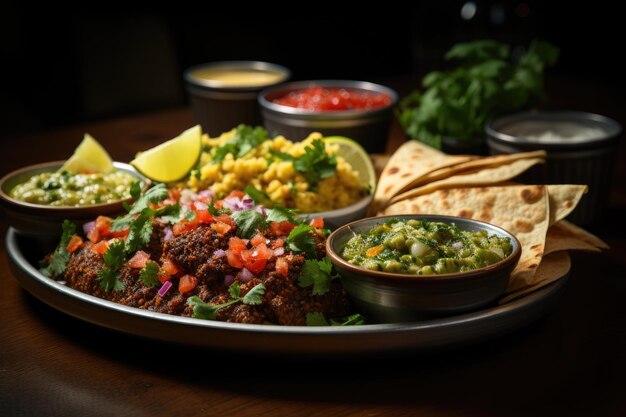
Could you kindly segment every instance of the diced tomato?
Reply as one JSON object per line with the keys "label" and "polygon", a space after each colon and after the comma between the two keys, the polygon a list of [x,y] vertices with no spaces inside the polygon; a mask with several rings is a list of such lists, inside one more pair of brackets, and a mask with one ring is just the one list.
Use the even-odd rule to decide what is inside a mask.
{"label": "diced tomato", "polygon": [[195,212],[196,216],[196,220],[200,223],[210,223],[213,221],[213,217],[208,210],[196,210]]}
{"label": "diced tomato", "polygon": [[233,237],[229,239],[229,249],[237,253],[241,252],[243,250],[247,249],[247,246],[245,242],[241,239],[237,237]]}
{"label": "diced tomato", "polygon": [[117,231],[112,231],[109,229],[106,230],[106,232],[102,232],[103,236],[111,237],[116,238],[124,238],[128,236],[130,230],[127,227],[126,229],[116,230]]}
{"label": "diced tomato", "polygon": [[252,259],[247,262],[244,263],[244,265],[247,269],[256,274],[258,274],[263,271],[266,265],[267,261],[266,259]]}
{"label": "diced tomato", "polygon": [[287,277],[289,268],[289,264],[286,257],[281,257],[276,260],[276,272],[280,275],[284,277]]}
{"label": "diced tomato", "polygon": [[181,190],[177,188],[173,188],[168,190],[169,198],[174,201],[177,202],[179,201],[181,194]]}
{"label": "diced tomato", "polygon": [[97,227],[95,227],[87,233],[87,238],[93,243],[99,242],[98,241],[100,237],[100,233]]}
{"label": "diced tomato", "polygon": [[66,249],[68,253],[72,253],[76,251],[83,243],[83,240],[80,236],[76,235],[72,235],[66,247]]}
{"label": "diced tomato", "polygon": [[259,232],[257,232],[257,233],[250,241],[251,244],[255,246],[256,246],[262,243],[264,244],[266,242],[266,238]]}
{"label": "diced tomato", "polygon": [[107,240],[103,240],[94,244],[90,249],[93,252],[97,254],[104,254],[107,250],[109,246],[109,242]]}
{"label": "diced tomato", "polygon": [[270,250],[265,243],[262,243],[254,247],[253,256],[258,259],[269,259],[273,256],[273,251]]}
{"label": "diced tomato", "polygon": [[284,240],[279,238],[280,239],[275,239],[272,243],[272,248],[274,249],[285,246],[284,245]]}
{"label": "diced tomato", "polygon": [[270,229],[272,233],[276,236],[286,236],[295,228],[295,224],[292,223],[287,221],[283,221],[281,222],[272,222],[270,225]]}
{"label": "diced tomato", "polygon": [[112,223],[112,219],[110,217],[104,216],[98,216],[96,219],[96,228],[100,230],[101,231],[106,230],[110,227]]}
{"label": "diced tomato", "polygon": [[128,261],[128,264],[130,268],[140,269],[145,267],[151,255],[146,252],[140,250],[136,252],[134,256]]}
{"label": "diced tomato", "polygon": [[243,200],[245,193],[242,191],[237,190],[233,190],[226,198],[237,198],[241,200]]}
{"label": "diced tomato", "polygon": [[231,226],[235,226],[235,223],[231,216],[227,214],[221,214],[215,218],[215,220],[229,225]]}
{"label": "diced tomato", "polygon": [[179,270],[177,266],[176,266],[174,262],[167,258],[166,258],[162,265],[161,269],[170,275],[172,275],[176,274]]}
{"label": "diced tomato", "polygon": [[199,225],[199,223],[196,218],[196,220],[188,221],[184,221],[184,220],[177,223],[172,227],[172,231],[175,235],[179,235],[194,229],[195,228]]}
{"label": "diced tomato", "polygon": [[232,227],[229,225],[218,221],[218,222],[211,224],[211,228],[212,228],[218,233],[222,235],[224,235],[230,231]]}
{"label": "diced tomato", "polygon": [[324,226],[324,221],[323,217],[316,217],[312,219],[311,218],[310,225],[311,226],[317,229],[322,229]]}
{"label": "diced tomato", "polygon": [[187,274],[181,277],[179,281],[179,286],[178,288],[180,293],[184,293],[188,292],[192,290],[197,286],[198,282],[197,278],[194,276]]}
{"label": "diced tomato", "polygon": [[240,269],[243,267],[243,263],[240,256],[239,252],[236,252],[230,249],[226,251],[227,259],[230,266]]}

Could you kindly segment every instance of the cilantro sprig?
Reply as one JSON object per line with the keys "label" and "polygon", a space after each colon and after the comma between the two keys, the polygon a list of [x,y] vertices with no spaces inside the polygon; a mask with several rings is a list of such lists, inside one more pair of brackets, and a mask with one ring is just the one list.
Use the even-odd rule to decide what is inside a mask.
{"label": "cilantro sprig", "polygon": [[265,286],[261,283],[252,288],[248,293],[241,297],[241,286],[236,282],[229,287],[229,295],[231,296],[231,300],[221,304],[212,304],[204,302],[200,297],[196,296],[189,297],[187,300],[187,304],[193,307],[192,317],[210,320],[215,320],[217,312],[224,308],[240,302],[247,305],[258,305],[262,303],[262,297],[265,292]]}
{"label": "cilantro sprig", "polygon": [[315,312],[311,313],[306,313],[306,326],[340,326],[357,325],[361,325],[365,324],[365,317],[358,313],[345,317],[341,318],[329,319],[331,320],[326,319],[323,313],[319,312]]}
{"label": "cilantro sprig", "polygon": [[100,281],[100,285],[104,291],[108,292],[112,290],[117,291],[122,290],[126,287],[120,280],[120,274],[118,271],[123,265],[126,259],[125,258],[124,241],[119,240],[112,243],[104,254],[103,257],[106,267],[98,272],[98,280]]}
{"label": "cilantro sprig", "polygon": [[160,284],[160,282],[158,279],[159,267],[157,263],[149,260],[146,264],[145,267],[140,270],[139,277],[144,283],[147,287],[154,287]]}
{"label": "cilantro sprig", "polygon": [[67,246],[71,238],[76,232],[76,225],[68,220],[64,220],[62,227],[62,235],[59,244],[50,256],[48,264],[40,268],[41,273],[48,277],[54,276],[58,277],[62,276],[65,271],[70,255],[67,251]]}
{"label": "cilantro sprig", "polygon": [[267,131],[261,127],[253,127],[241,124],[236,128],[234,137],[230,140],[222,145],[216,148],[212,156],[212,162],[215,163],[223,161],[228,153],[232,154],[236,159],[244,156],[253,149],[257,147],[268,138]]}
{"label": "cilantro sprig", "polygon": [[316,240],[312,233],[315,233],[316,229],[310,225],[300,224],[290,232],[286,240],[287,247],[294,252],[303,252],[307,258],[314,259],[317,257],[316,250]]}
{"label": "cilantro sprig", "polygon": [[286,153],[275,151],[270,151],[273,157],[285,160],[292,161],[294,168],[303,175],[310,184],[313,189],[321,180],[329,177],[335,174],[337,165],[336,156],[330,155],[326,152],[325,142],[321,139],[316,139],[311,142],[311,145],[304,148],[305,152],[302,156],[296,157]]}
{"label": "cilantro sprig", "polygon": [[298,286],[302,288],[312,287],[312,295],[322,295],[328,292],[330,288],[330,282],[339,276],[334,272],[332,262],[325,256],[322,260],[306,260],[298,280]]}

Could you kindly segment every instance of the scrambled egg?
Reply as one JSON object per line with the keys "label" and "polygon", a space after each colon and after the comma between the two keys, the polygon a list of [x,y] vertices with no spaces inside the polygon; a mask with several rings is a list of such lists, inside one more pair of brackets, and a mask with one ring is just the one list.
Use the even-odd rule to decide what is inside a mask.
{"label": "scrambled egg", "polygon": [[199,173],[190,177],[186,186],[196,191],[204,189],[212,189],[218,198],[224,197],[234,190],[242,190],[250,184],[267,194],[273,202],[284,207],[299,209],[302,213],[309,213],[330,210],[344,207],[356,202],[365,196],[369,191],[366,186],[359,182],[358,174],[344,158],[337,155],[338,149],[337,145],[325,144],[326,152],[330,155],[336,155],[336,169],[335,174],[321,180],[316,184],[311,184],[295,167],[293,161],[274,157],[271,151],[287,154],[295,158],[302,156],[315,139],[322,139],[322,134],[313,133],[303,141],[294,143],[281,136],[265,140],[258,146],[239,158],[234,157],[232,153],[228,153],[221,162],[212,161],[211,149],[223,145],[234,137],[235,129],[215,138],[203,137],[203,147],[206,151],[201,156]]}

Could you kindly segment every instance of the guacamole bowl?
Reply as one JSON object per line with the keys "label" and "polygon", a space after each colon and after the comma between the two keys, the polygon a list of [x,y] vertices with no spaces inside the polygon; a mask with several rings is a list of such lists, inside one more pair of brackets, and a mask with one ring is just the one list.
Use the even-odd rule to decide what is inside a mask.
{"label": "guacamole bowl", "polygon": [[[113,217],[124,212],[124,203],[130,203],[130,197],[118,200],[98,204],[76,205],[48,205],[22,201],[11,196],[11,191],[18,185],[24,183],[34,176],[44,173],[57,171],[63,165],[64,161],[53,161],[27,166],[8,173],[0,181],[0,206],[4,211],[7,224],[15,229],[17,233],[43,240],[58,240],[62,231],[61,224],[66,219],[76,223],[77,227],[81,227],[84,223],[94,220],[97,216],[102,215]],[[150,182],[140,174],[129,164],[114,162],[115,170],[127,173],[137,180],[142,182],[145,188]]]}
{"label": "guacamole bowl", "polygon": [[[521,245],[514,235],[495,225],[475,220],[449,216],[429,215],[396,215],[366,218],[345,225],[332,232],[326,243],[327,255],[339,274],[342,283],[355,307],[373,322],[406,322],[440,317],[474,311],[494,303],[504,293],[511,273],[519,261],[521,254]],[[403,255],[393,245],[405,245],[404,238],[399,244],[396,237],[389,235],[379,238],[366,238],[360,243],[373,241],[378,245],[364,251],[364,255],[346,259],[347,248],[354,252],[354,238],[382,228],[391,229],[398,222],[429,224],[434,222],[450,225],[465,237],[457,242],[452,237],[444,251],[451,250],[457,246],[466,250],[464,259],[450,260],[454,255],[443,253],[442,247],[432,247],[424,257],[425,263],[410,254],[413,249],[423,247],[421,243],[411,243],[408,239],[408,254]],[[505,253],[496,247],[485,249],[477,248],[486,237],[495,242],[505,242]],[[465,265],[461,271],[449,272],[460,265]],[[484,257],[491,257],[491,264],[485,265]],[[430,240],[419,238],[421,242],[429,244]],[[385,259],[377,265],[374,259]],[[437,255],[449,259],[436,260]],[[498,252],[497,257],[491,252]]]}

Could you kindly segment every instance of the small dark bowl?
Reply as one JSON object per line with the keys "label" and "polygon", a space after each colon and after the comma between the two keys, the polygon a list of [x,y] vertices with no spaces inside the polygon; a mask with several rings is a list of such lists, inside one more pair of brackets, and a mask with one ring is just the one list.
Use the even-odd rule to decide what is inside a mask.
{"label": "small dark bowl", "polygon": [[[511,273],[517,264],[521,255],[521,245],[514,235],[501,228],[491,224],[475,220],[449,216],[429,215],[397,215],[366,218],[346,225],[334,231],[328,238],[326,244],[327,255],[339,273],[343,285],[358,311],[362,312],[369,320],[380,323],[391,322],[405,322],[441,316],[457,314],[477,310],[496,301],[505,291]],[[489,233],[508,238],[512,241],[513,250],[510,255],[498,263],[472,271],[434,275],[422,275],[402,274],[373,271],[350,264],[339,255],[346,242],[355,234],[363,233],[391,218],[414,219],[450,223],[454,223],[460,230],[477,231],[485,230]]]}
{"label": "small dark bowl", "polygon": [[[343,136],[351,138],[358,142],[369,152],[385,152],[390,127],[393,116],[393,107],[397,104],[398,96],[395,91],[385,86],[364,81],[342,80],[313,80],[287,83],[265,89],[260,93],[258,98],[264,125],[270,134],[280,134],[293,141],[298,141],[303,139],[313,132],[319,132],[325,136]],[[383,107],[368,109],[322,111],[309,111],[275,103],[272,101],[293,91],[305,89],[312,87],[340,88],[351,90],[387,94],[391,100],[389,104]]]}
{"label": "small dark bowl", "polygon": [[[61,234],[61,225],[64,219],[72,220],[79,228],[85,223],[95,219],[99,214],[113,217],[124,212],[123,203],[131,203],[131,198],[123,200],[102,204],[74,207],[76,206],[49,206],[24,202],[13,198],[9,196],[10,191],[17,185],[25,181],[35,174],[46,172],[55,171],[63,165],[64,161],[56,161],[32,165],[14,171],[4,176],[0,181],[0,204],[5,211],[8,224],[21,234],[43,240],[57,240]],[[128,172],[135,176],[147,186],[150,182],[140,174],[129,164],[114,162],[115,169]]]}

